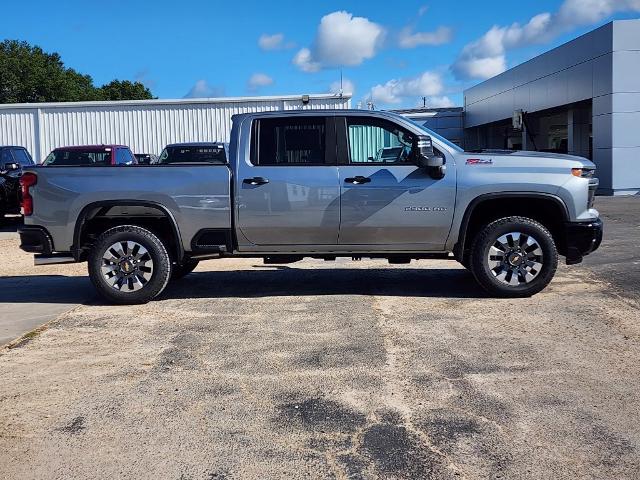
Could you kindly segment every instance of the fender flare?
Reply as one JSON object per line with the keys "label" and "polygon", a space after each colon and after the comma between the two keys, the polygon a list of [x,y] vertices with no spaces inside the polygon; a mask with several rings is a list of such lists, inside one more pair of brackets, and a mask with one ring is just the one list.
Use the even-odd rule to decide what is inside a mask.
{"label": "fender flare", "polygon": [[165,206],[157,202],[133,199],[129,200],[123,199],[111,200],[93,202],[85,206],[80,212],[76,220],[74,228],[73,243],[71,249],[74,259],[79,260],[81,251],[80,238],[88,216],[90,211],[101,208],[119,206],[137,206],[154,208],[160,210],[167,217],[172,228],[172,234],[175,240],[177,247],[178,261],[181,261],[184,256],[184,249],[180,233],[179,227],[172,212]]}
{"label": "fender flare", "polygon": [[465,250],[468,225],[474,211],[478,206],[484,202],[497,199],[520,198],[534,198],[544,200],[549,200],[553,202],[560,208],[563,213],[563,221],[569,221],[570,218],[568,208],[564,201],[558,196],[550,193],[536,192],[518,191],[516,192],[500,192],[483,194],[473,199],[467,206],[460,225],[457,242],[454,248],[454,254],[459,257]]}

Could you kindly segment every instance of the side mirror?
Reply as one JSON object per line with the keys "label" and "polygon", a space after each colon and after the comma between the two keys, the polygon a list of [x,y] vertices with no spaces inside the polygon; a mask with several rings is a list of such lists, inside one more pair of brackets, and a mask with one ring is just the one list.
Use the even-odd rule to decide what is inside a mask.
{"label": "side mirror", "polygon": [[435,154],[430,136],[424,136],[419,136],[417,140],[417,163],[420,168],[424,168],[433,179],[442,179],[445,175],[446,169],[444,157]]}
{"label": "side mirror", "polygon": [[20,169],[20,165],[17,163],[5,163],[3,167],[3,171],[7,172],[11,171],[15,171]]}

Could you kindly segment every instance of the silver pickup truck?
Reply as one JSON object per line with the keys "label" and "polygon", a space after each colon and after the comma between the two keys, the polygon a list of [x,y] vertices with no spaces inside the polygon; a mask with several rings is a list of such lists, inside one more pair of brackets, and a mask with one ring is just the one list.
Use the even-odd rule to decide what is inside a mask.
{"label": "silver pickup truck", "polygon": [[482,287],[495,296],[516,297],[533,295],[543,289],[555,274],[559,254],[575,264],[601,244],[602,222],[592,205],[598,182],[594,175],[595,165],[584,158],[532,152],[490,151],[468,153],[436,134],[404,117],[385,112],[307,110],[303,111],[254,113],[234,116],[229,147],[214,163],[185,161],[183,157],[163,153],[156,165],[93,167],[46,166],[29,168],[22,178],[24,225],[20,230],[22,250],[35,253],[36,264],[87,261],[90,278],[99,292],[110,302],[129,304],[147,302],[162,292],[170,280],[188,274],[200,260],[229,257],[261,257],[265,263],[290,263],[308,257],[333,261],[336,257],[385,258],[391,263],[408,263],[414,259],[453,258],[469,269]]}

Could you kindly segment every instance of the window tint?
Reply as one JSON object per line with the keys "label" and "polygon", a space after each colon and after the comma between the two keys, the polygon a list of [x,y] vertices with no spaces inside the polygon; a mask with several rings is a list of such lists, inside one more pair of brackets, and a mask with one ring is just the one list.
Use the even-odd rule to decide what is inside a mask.
{"label": "window tint", "polygon": [[350,163],[410,164],[414,162],[413,147],[415,136],[409,132],[390,122],[378,119],[351,118],[347,119]]}
{"label": "window tint", "polygon": [[105,166],[111,164],[111,150],[94,150],[72,149],[67,150],[59,149],[54,151],[43,161],[44,165],[84,166],[84,165],[97,166]]}
{"label": "window tint", "polygon": [[14,160],[11,154],[11,152],[9,148],[5,148],[7,149],[0,149],[0,168],[4,168],[4,165],[8,163],[14,163]]}
{"label": "window tint", "polygon": [[252,150],[252,164],[257,165],[323,165],[327,163],[326,156],[326,121],[324,117],[302,117],[295,118],[260,119],[254,123]]}
{"label": "window tint", "polygon": [[134,158],[129,149],[123,148],[118,148],[116,151],[116,164],[121,165],[130,165],[136,163]]}
{"label": "window tint", "polygon": [[14,149],[13,151],[13,155],[16,161],[22,166],[28,166],[33,165],[33,163],[30,157],[26,151],[27,150],[21,149]]}
{"label": "window tint", "polygon": [[164,149],[156,163],[164,164],[175,163],[202,163],[223,164],[227,163],[225,150],[223,146],[211,145],[187,145],[183,146],[169,146]]}

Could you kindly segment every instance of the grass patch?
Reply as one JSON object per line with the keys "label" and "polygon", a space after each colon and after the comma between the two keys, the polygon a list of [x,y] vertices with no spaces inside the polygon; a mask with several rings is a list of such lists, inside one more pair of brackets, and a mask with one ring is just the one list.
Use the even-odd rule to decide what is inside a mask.
{"label": "grass patch", "polygon": [[7,349],[11,350],[16,348],[20,348],[24,346],[41,334],[48,326],[44,325],[39,327],[24,334],[17,339],[9,343],[6,347]]}

